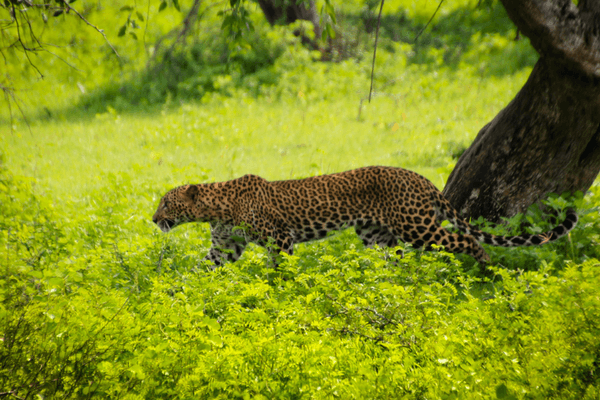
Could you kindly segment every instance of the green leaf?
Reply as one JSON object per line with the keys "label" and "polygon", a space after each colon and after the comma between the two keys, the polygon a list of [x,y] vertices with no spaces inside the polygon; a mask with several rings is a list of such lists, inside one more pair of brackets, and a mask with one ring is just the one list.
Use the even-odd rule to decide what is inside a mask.
{"label": "green leaf", "polygon": [[221,327],[217,320],[206,316],[203,319],[203,321],[206,325],[208,327],[212,330],[220,330]]}
{"label": "green leaf", "polygon": [[334,39],[336,36],[335,32],[332,25],[333,24],[327,23],[326,26],[327,35],[332,39]]}
{"label": "green leaf", "polygon": [[143,369],[142,366],[138,365],[134,365],[129,368],[129,371],[133,373],[136,378],[142,380],[145,378],[146,374],[145,374]]}
{"label": "green leaf", "polygon": [[141,22],[144,22],[144,18],[142,14],[140,12],[136,12],[136,14],[138,18]]}
{"label": "green leaf", "polygon": [[507,397],[508,395],[508,389],[504,383],[502,383],[496,387],[496,396],[498,399],[502,399]]}
{"label": "green leaf", "polygon": [[57,277],[50,277],[52,278],[47,278],[47,283],[52,286],[64,286],[64,279]]}
{"label": "green leaf", "polygon": [[133,11],[133,7],[131,6],[124,6],[120,8],[120,11]]}
{"label": "green leaf", "polygon": [[32,270],[28,272],[28,276],[29,275],[35,278],[40,279],[43,277],[42,272],[34,270]]}
{"label": "green leaf", "polygon": [[159,9],[158,11],[160,12],[164,10],[167,6],[167,5],[166,1],[164,1],[160,4]]}
{"label": "green leaf", "polygon": [[122,37],[126,32],[127,27],[126,24],[124,25],[119,29],[118,33],[118,37]]}
{"label": "green leaf", "polygon": [[181,11],[180,9],[179,0],[173,0],[173,4],[177,11]]}
{"label": "green leaf", "polygon": [[336,17],[335,10],[332,4],[328,1],[326,3],[326,11],[328,15],[331,19],[334,25],[335,23],[336,25]]}
{"label": "green leaf", "polygon": [[499,399],[516,400],[516,396],[510,393],[509,389],[508,389],[504,383],[502,383],[496,387],[496,397]]}
{"label": "green leaf", "polygon": [[135,40],[139,40],[138,39],[137,35],[133,32],[129,32],[129,33]]}

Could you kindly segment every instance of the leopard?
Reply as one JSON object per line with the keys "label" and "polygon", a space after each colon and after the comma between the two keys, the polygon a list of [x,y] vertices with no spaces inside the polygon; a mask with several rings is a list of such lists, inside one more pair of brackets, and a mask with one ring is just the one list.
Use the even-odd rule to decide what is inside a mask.
{"label": "leopard", "polygon": [[[426,178],[412,171],[397,167],[371,166],[343,172],[290,180],[269,181],[256,175],[248,174],[236,179],[222,182],[183,185],[170,190],[162,197],[152,220],[164,233],[182,224],[192,222],[209,223],[211,233],[211,247],[204,259],[213,268],[238,260],[250,242],[269,248],[272,255],[282,252],[292,255],[294,244],[323,239],[331,232],[353,227],[366,248],[396,248],[401,241],[419,249],[430,250],[438,245],[449,252],[467,254],[483,265],[492,261],[481,244],[506,247],[535,246],[553,242],[569,233],[577,225],[578,217],[575,209],[567,209],[564,221],[548,232],[537,234],[523,234],[515,236],[499,236],[484,232],[466,221],[435,186]],[[443,226],[444,221],[451,222],[452,230]]]}

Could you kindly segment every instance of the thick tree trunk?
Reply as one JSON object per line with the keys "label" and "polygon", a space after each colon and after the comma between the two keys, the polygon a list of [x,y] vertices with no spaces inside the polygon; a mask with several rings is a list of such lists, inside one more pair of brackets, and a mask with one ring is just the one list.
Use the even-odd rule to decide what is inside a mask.
{"label": "thick tree trunk", "polygon": [[[278,23],[287,25],[299,20],[306,20],[312,22],[314,27],[315,37],[319,38],[320,34],[319,16],[317,12],[314,0],[311,0],[307,2],[297,2],[297,0],[257,0],[257,1],[267,20],[272,26]],[[304,39],[307,37],[300,32],[296,34],[302,34]]]}
{"label": "thick tree trunk", "polygon": [[444,195],[464,216],[473,217],[483,216],[493,221],[521,212],[550,193],[585,191],[591,186],[600,169],[600,12],[597,0],[579,1],[579,9],[568,0],[502,0],[510,16],[521,31],[530,38],[533,45],[541,55],[527,82],[511,103],[480,131],[470,148],[461,156],[444,189]]}

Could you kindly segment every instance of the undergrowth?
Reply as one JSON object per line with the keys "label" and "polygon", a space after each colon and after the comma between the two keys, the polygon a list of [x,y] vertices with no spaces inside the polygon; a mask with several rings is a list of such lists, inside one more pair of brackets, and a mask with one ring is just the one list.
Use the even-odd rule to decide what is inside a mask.
{"label": "undergrowth", "polygon": [[[208,230],[200,225],[183,226],[170,235],[160,235],[139,207],[146,207],[163,188],[146,186],[137,198],[120,196],[121,191],[134,193],[130,176],[123,175],[109,179],[105,190],[90,193],[85,213],[65,214],[48,199],[35,195],[35,181],[14,175],[3,167],[0,176],[0,213],[2,274],[0,278],[0,388],[13,397],[76,398],[387,398],[596,398],[600,327],[598,323],[600,270],[594,251],[585,246],[597,238],[598,228],[591,211],[598,192],[579,201],[582,221],[564,243],[546,246],[526,257],[538,266],[527,271],[490,266],[485,274],[443,251],[424,253],[406,248],[404,257],[388,256],[381,250],[365,250],[350,230],[324,241],[298,246],[294,256],[285,256],[280,272],[269,269],[264,249],[252,246],[239,261],[210,272],[200,261],[210,245]],[[583,245],[567,251],[573,261],[552,257],[586,236]],[[516,260],[521,249],[505,250],[505,260]],[[546,229],[535,220],[530,230]]]}

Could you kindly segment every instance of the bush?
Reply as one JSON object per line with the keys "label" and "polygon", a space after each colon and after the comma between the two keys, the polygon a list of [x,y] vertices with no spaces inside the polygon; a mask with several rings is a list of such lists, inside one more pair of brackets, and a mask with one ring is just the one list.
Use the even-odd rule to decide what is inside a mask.
{"label": "bush", "polygon": [[113,188],[92,194],[85,213],[65,215],[53,208],[51,203],[35,195],[35,182],[15,176],[2,168],[0,192],[3,262],[0,298],[0,384],[6,393],[19,397],[88,398],[300,398],[393,398],[594,398],[598,396],[599,326],[600,301],[596,290],[600,283],[599,262],[593,258],[580,264],[570,263],[562,270],[543,264],[539,271],[513,271],[492,267],[488,277],[478,276],[445,251],[423,253],[405,249],[405,257],[388,256],[381,250],[366,250],[349,231],[314,245],[298,246],[295,256],[286,256],[279,273],[268,268],[263,249],[250,247],[240,261],[209,272],[199,263],[209,243],[205,234],[184,226],[178,235],[159,235],[140,217],[136,204],[147,205],[144,199],[133,201],[118,194],[131,191],[131,179],[124,175],[112,177]]}

